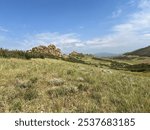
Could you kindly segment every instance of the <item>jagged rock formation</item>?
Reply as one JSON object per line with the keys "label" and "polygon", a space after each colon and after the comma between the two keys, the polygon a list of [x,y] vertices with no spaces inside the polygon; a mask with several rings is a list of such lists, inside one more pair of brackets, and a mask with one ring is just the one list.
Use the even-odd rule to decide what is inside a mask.
{"label": "jagged rock formation", "polygon": [[69,56],[74,57],[84,57],[84,54],[76,52],[77,51],[74,51],[70,53]]}
{"label": "jagged rock formation", "polygon": [[51,55],[58,57],[61,57],[62,55],[61,51],[58,47],[57,49],[56,46],[52,44],[48,45],[50,46],[45,46],[41,45],[37,47],[35,47],[28,51],[29,52],[37,53]]}
{"label": "jagged rock formation", "polygon": [[77,56],[78,54],[78,52],[74,51],[69,54],[71,56]]}

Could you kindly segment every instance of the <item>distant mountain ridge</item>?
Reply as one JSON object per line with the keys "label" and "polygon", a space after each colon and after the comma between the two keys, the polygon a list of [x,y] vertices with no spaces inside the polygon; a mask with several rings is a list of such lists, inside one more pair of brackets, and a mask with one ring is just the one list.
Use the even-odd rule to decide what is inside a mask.
{"label": "distant mountain ridge", "polygon": [[150,46],[136,50],[132,52],[125,53],[124,55],[129,55],[142,56],[146,56],[150,57]]}
{"label": "distant mountain ridge", "polygon": [[105,52],[101,52],[103,53],[98,53],[94,54],[94,56],[99,57],[109,57],[118,56],[120,54],[111,53]]}

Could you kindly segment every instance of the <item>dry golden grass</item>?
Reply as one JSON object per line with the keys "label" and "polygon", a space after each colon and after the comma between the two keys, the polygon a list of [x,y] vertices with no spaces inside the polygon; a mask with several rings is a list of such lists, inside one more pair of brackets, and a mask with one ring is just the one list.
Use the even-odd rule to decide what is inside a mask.
{"label": "dry golden grass", "polygon": [[131,72],[127,72],[119,70],[114,70],[107,68],[102,68],[91,65],[87,65],[76,63],[72,63],[60,60],[48,59],[34,59],[30,60],[12,59],[0,59],[0,112],[150,112],[150,78],[141,73],[139,74]]}

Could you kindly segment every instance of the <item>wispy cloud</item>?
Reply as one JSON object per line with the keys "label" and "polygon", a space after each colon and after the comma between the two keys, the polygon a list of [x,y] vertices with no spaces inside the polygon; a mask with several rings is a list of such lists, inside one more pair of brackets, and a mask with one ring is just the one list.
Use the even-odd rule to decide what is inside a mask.
{"label": "wispy cloud", "polygon": [[130,6],[136,6],[137,5],[137,1],[139,0],[129,0],[129,2],[127,4]]}
{"label": "wispy cloud", "polygon": [[[21,40],[15,41],[18,45],[21,44],[23,49],[29,49],[35,46],[41,45],[47,45],[51,43],[55,44],[56,46],[60,48],[65,52],[69,52],[75,50],[90,53],[94,53],[100,51],[106,51],[119,53],[142,47],[143,47],[150,44],[150,0],[137,0],[135,6],[136,4],[137,11],[131,14],[128,14],[128,18],[126,21],[117,24],[111,27],[111,33],[106,35],[97,37],[90,39],[85,40],[81,40],[80,35],[79,35],[75,33],[67,33],[63,34],[56,32],[52,32],[40,33],[31,35],[31,34],[27,35]],[[118,16],[120,11],[115,11],[119,12],[115,14],[114,15]],[[1,41],[3,40],[2,36],[1,38],[0,36]],[[3,30],[3,28],[0,29]]]}
{"label": "wispy cloud", "polygon": [[0,27],[0,31],[3,32],[8,32],[10,31],[5,28],[1,26]]}
{"label": "wispy cloud", "polygon": [[140,0],[139,5],[138,3],[138,7],[144,9],[144,10],[149,9],[150,5],[150,0]]}
{"label": "wispy cloud", "polygon": [[33,46],[42,45],[40,44],[44,45],[53,44],[57,45],[57,47],[59,47],[64,50],[68,48],[73,48],[80,47],[84,46],[84,45],[77,34],[73,33],[71,33],[61,34],[57,32],[53,33],[47,32],[49,33],[42,33],[31,35],[26,36],[22,43],[23,44],[25,48],[32,48]]}
{"label": "wispy cloud", "polygon": [[[120,24],[118,24],[112,27],[112,31],[111,33],[104,36],[102,36],[87,40],[81,40],[79,35],[72,33],[67,34],[53,33],[47,32],[49,33],[41,33],[33,35],[27,36],[23,42],[25,47],[27,48],[35,46],[41,44],[47,45],[49,43],[53,43],[55,44],[62,49],[71,51],[76,49],[77,50],[86,50],[87,52],[102,51],[106,51],[108,50],[113,52],[113,48],[119,52],[124,51],[124,52],[130,50],[130,48],[135,48],[142,47],[146,45],[150,44],[150,37],[149,39],[150,33],[150,9],[147,5],[147,3],[150,7],[150,0],[140,0],[137,5],[138,11],[132,14],[129,14],[128,18],[129,19],[124,22]],[[119,12],[113,15],[115,16],[119,15],[122,11],[116,11]]]}
{"label": "wispy cloud", "polygon": [[123,47],[134,48],[150,44],[150,38],[148,38],[150,29],[150,0],[141,0],[139,1],[138,2],[137,7],[139,11],[136,12],[132,14],[129,14],[129,19],[123,23],[119,24],[116,25],[112,27],[112,33],[105,36],[93,39],[94,40],[87,41],[87,44],[90,46],[95,46],[101,48],[106,47],[104,48],[115,47]]}
{"label": "wispy cloud", "polygon": [[79,26],[80,29],[84,29],[84,26]]}
{"label": "wispy cloud", "polygon": [[5,37],[0,35],[0,44],[1,44],[5,41]]}
{"label": "wispy cloud", "polygon": [[120,16],[122,12],[122,9],[118,9],[118,10],[113,12],[112,14],[112,18],[116,18]]}

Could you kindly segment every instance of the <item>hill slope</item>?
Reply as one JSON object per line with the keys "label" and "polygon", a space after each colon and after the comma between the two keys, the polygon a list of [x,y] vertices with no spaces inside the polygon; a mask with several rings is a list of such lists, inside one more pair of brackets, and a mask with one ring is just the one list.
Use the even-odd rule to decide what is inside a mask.
{"label": "hill slope", "polygon": [[150,46],[143,48],[133,51],[134,52],[125,53],[125,55],[133,55],[142,56],[146,56],[150,57]]}
{"label": "hill slope", "polygon": [[[17,59],[8,59],[0,58],[0,112],[150,112],[150,81],[149,76],[144,76],[145,74],[141,73],[125,72],[127,71],[108,69],[110,68],[103,68],[85,64],[67,62],[67,61],[52,59],[33,59],[29,60]],[[88,61],[96,64],[100,64],[107,62],[107,60],[90,60]]]}

